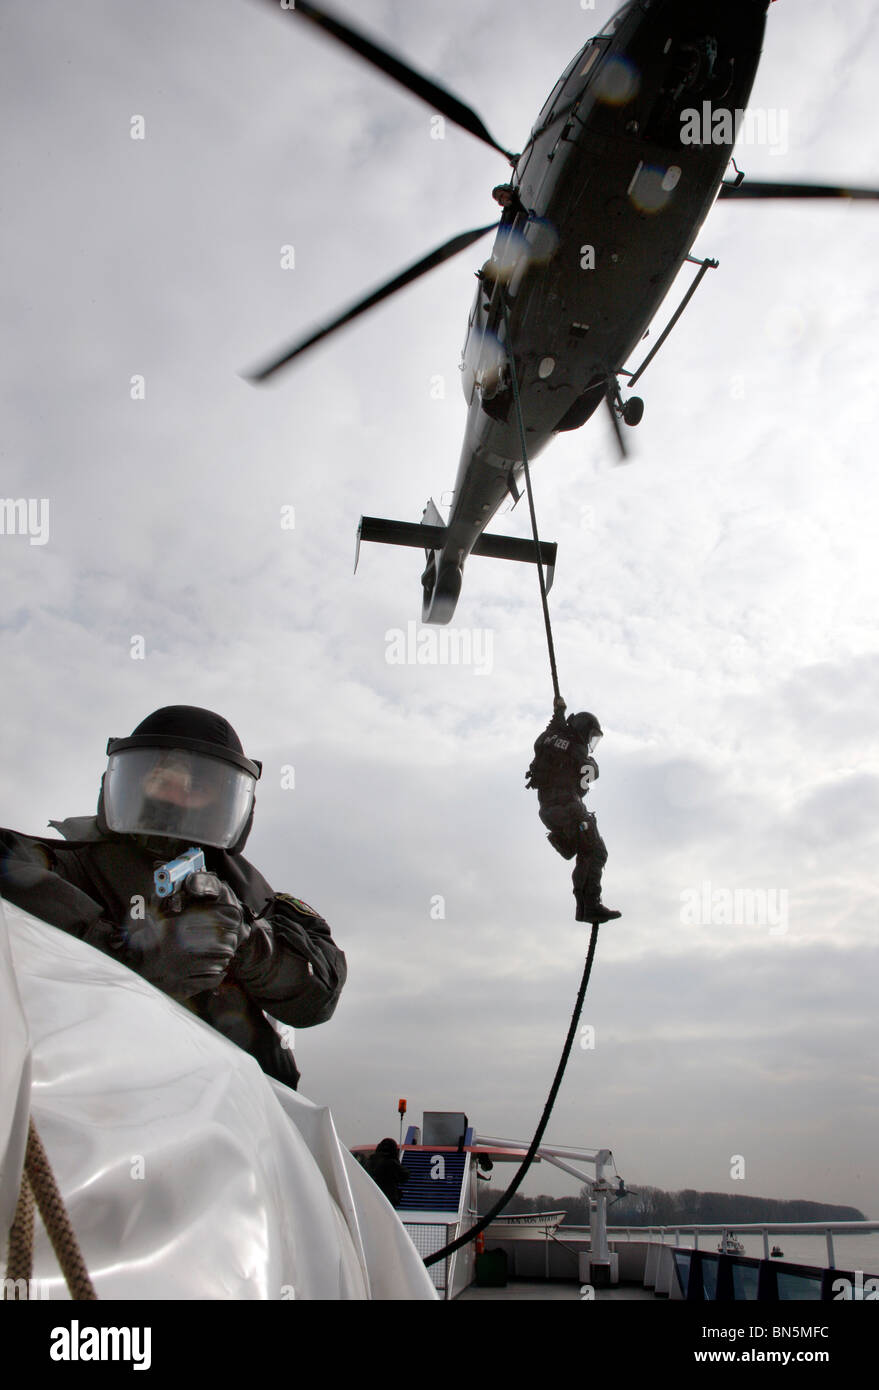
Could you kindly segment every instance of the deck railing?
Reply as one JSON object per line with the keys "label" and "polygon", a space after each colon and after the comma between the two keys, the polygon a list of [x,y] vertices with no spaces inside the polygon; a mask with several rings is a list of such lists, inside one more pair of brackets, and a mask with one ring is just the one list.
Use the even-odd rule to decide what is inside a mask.
{"label": "deck railing", "polygon": [[[643,1283],[659,1293],[694,1301],[823,1301],[879,1299],[879,1275],[866,1274],[863,1270],[840,1269],[837,1265],[833,1236],[866,1235],[879,1231],[879,1222],[856,1222],[701,1224],[689,1226],[617,1227],[608,1230],[610,1242],[635,1241],[648,1243]],[[822,1267],[771,1256],[768,1239],[772,1235],[823,1235],[827,1245],[827,1265]],[[729,1241],[733,1235],[758,1234],[763,1237],[764,1257],[760,1259],[730,1248]],[[700,1249],[699,1238],[720,1236],[720,1250]],[[875,1266],[879,1271],[879,1246]]]}

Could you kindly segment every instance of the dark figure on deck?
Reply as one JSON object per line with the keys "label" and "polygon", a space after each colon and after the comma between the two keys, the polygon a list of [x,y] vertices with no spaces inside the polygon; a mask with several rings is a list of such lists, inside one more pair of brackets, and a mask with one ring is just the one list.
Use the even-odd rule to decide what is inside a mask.
{"label": "dark figure on deck", "polygon": [[538,790],[540,818],[549,831],[548,840],[565,859],[577,858],[572,876],[577,921],[600,923],[619,918],[621,914],[601,904],[601,875],[608,856],[606,847],[598,831],[595,815],[587,810],[582,799],[598,776],[598,766],[591,755],[603,732],[594,715],[584,711],[565,718],[565,704],[559,700],[551,722],[534,744],[535,756],[526,775],[526,786]]}
{"label": "dark figure on deck", "polygon": [[398,1206],[402,1198],[401,1185],[409,1180],[410,1173],[399,1161],[399,1151],[397,1143],[391,1138],[385,1138],[378,1145],[374,1153],[368,1156],[364,1166],[377,1185],[394,1207]]}
{"label": "dark figure on deck", "polygon": [[[0,830],[0,893],[13,903],[112,956],[188,1008],[253,1056],[267,1074],[295,1089],[300,1076],[290,1049],[269,1018],[297,1027],[310,1027],[330,1019],[346,977],[346,958],[333,941],[327,923],[303,901],[275,891],[241,853],[252,825],[255,787],[262,765],[246,757],[236,733],[223,717],[192,706],[168,706],[153,713],[127,738],[111,740],[96,815],[51,823],[65,841]],[[206,870],[190,874],[172,895],[161,898],[156,893],[154,871],[192,848],[203,849]]]}

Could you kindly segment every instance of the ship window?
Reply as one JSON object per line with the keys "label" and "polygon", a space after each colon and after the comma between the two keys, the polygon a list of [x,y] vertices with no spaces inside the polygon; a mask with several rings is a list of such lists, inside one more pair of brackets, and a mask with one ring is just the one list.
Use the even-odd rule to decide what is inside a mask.
{"label": "ship window", "polygon": [[805,1273],[791,1273],[781,1267],[777,1267],[776,1272],[779,1301],[821,1301],[821,1277],[817,1269],[811,1277]]}
{"label": "ship window", "polygon": [[738,1260],[732,1260],[732,1276],[735,1301],[757,1301],[757,1296],[759,1273],[759,1266],[756,1261],[746,1264]]}

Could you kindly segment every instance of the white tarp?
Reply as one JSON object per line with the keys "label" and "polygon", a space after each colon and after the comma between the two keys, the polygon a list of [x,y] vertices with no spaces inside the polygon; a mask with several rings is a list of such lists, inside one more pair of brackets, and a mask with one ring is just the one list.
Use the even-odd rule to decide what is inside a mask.
{"label": "white tarp", "polygon": [[20,1186],[19,1176],[24,1157],[28,1124],[31,1067],[26,1019],[16,980],[7,933],[3,926],[3,905],[0,899],[0,1235],[3,1239],[0,1258],[5,1259],[5,1238],[13,1218]]}
{"label": "white tarp", "polygon": [[[27,1122],[28,1063],[31,1068],[30,1108],[65,1201],[98,1296],[103,1299],[436,1299],[432,1282],[393,1209],[363,1169],[340,1144],[329,1112],[266,1077],[251,1057],[125,967],[83,943],[5,903],[0,906],[0,973],[0,1104],[0,1234],[4,1246],[17,1190]],[[34,1272],[41,1296],[69,1297],[39,1221]]]}

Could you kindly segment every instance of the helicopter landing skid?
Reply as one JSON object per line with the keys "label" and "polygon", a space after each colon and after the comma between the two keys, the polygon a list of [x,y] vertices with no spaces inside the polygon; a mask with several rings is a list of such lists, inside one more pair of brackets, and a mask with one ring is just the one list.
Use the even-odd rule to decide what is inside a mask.
{"label": "helicopter landing skid", "polygon": [[[708,270],[719,268],[719,261],[709,258],[701,259],[688,255],[685,262],[698,266],[699,270],[675,312],[657,341],[640,366],[634,373],[621,368],[619,374],[628,378],[627,384],[629,389],[633,387],[649,366],[665,343],[680,319],[703,280]],[[626,420],[626,423],[638,423],[633,421]]]}

